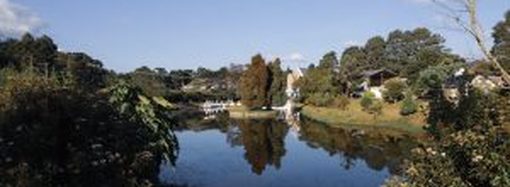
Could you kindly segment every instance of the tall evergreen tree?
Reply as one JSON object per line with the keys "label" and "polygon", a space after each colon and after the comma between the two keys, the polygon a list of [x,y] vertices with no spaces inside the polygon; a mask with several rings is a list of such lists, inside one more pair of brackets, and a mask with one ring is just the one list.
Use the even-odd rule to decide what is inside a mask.
{"label": "tall evergreen tree", "polygon": [[507,72],[510,71],[510,11],[508,11],[505,16],[505,19],[497,24],[494,28],[493,36],[494,38],[494,46],[492,50],[492,52],[498,59],[503,67]]}
{"label": "tall evergreen tree", "polygon": [[385,59],[385,55],[384,55],[386,48],[386,43],[383,37],[379,36],[375,36],[368,40],[364,47],[364,51],[366,55],[366,60],[367,60],[366,64],[370,66],[372,69],[376,69],[380,68],[384,65]]}
{"label": "tall evergreen tree", "polygon": [[241,77],[240,88],[241,102],[250,109],[260,109],[261,107],[268,106],[269,102],[268,92],[270,87],[269,80],[269,72],[267,67],[263,58],[260,54],[255,55],[257,56],[252,57],[251,63]]}
{"label": "tall evergreen tree", "polygon": [[402,76],[406,77],[415,75],[419,70],[429,65],[437,64],[438,59],[441,59],[440,55],[447,52],[444,46],[445,39],[441,35],[432,33],[431,31],[426,28],[417,28],[411,31],[404,31],[396,30],[389,34],[387,44],[386,51],[387,63],[386,67],[398,73]]}
{"label": "tall evergreen tree", "polygon": [[270,87],[269,94],[272,106],[280,106],[284,104],[285,104],[287,98],[285,93],[287,77],[285,72],[281,69],[281,62],[279,58],[278,58],[273,62],[269,63],[268,65],[270,76],[270,81],[271,85]]}

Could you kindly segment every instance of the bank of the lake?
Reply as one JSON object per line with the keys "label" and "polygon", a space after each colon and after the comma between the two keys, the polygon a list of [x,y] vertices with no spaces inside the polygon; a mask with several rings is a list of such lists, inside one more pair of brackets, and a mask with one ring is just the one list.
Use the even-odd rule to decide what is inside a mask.
{"label": "bank of the lake", "polygon": [[229,113],[230,117],[230,118],[237,119],[273,119],[277,117],[277,111],[269,110],[250,110],[247,108],[243,106],[235,106],[227,108]]}
{"label": "bank of the lake", "polygon": [[400,106],[397,104],[385,104],[381,114],[376,117],[362,110],[358,100],[352,100],[346,109],[342,110],[338,108],[318,107],[307,105],[303,106],[300,113],[305,117],[332,126],[346,128],[385,128],[408,133],[415,134],[419,134],[424,132],[423,128],[426,123],[425,120],[425,116],[419,112],[409,116],[404,116],[400,115]]}

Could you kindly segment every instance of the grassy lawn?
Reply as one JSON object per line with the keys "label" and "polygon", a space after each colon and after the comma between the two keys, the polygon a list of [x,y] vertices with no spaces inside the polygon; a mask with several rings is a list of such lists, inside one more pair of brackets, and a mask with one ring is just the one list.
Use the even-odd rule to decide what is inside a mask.
{"label": "grassy lawn", "polygon": [[229,113],[231,118],[238,119],[267,119],[276,118],[277,116],[277,112],[275,111],[267,110],[257,110],[251,111],[246,108],[247,107],[241,106],[236,106],[228,108]]}
{"label": "grassy lawn", "polygon": [[302,108],[301,114],[313,120],[328,124],[334,126],[338,126],[350,128],[360,127],[377,128],[381,127],[386,128],[413,133],[420,133],[424,132],[422,127],[425,125],[425,117],[419,113],[409,116],[404,116],[400,115],[400,104],[384,104],[382,114],[378,115],[377,117],[362,110],[359,100],[352,99],[346,110],[341,110],[337,108],[317,107],[307,105]]}

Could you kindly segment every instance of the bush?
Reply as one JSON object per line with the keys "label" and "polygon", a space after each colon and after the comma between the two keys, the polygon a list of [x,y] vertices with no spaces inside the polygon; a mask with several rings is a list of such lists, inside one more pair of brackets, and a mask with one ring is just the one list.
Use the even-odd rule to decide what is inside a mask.
{"label": "bush", "polygon": [[405,99],[403,101],[401,105],[401,112],[400,110],[401,115],[405,115],[404,116],[413,114],[417,112],[417,110],[418,106],[416,102],[413,98],[411,94],[407,94]]}
{"label": "bush", "polygon": [[[177,156],[177,141],[173,133],[169,119],[167,119],[168,103],[161,99],[151,99],[139,94],[135,88],[117,87],[103,91],[97,94],[85,94],[76,86],[63,84],[60,77],[52,75],[48,77],[29,72],[20,72],[10,76],[0,90],[0,138],[4,143],[0,143],[0,186],[75,186],[80,183],[86,186],[138,186],[142,183],[156,182],[152,176],[157,175],[157,169],[164,160],[173,164]],[[66,180],[61,180],[64,175]]]}
{"label": "bush", "polygon": [[309,96],[306,100],[306,104],[309,104],[315,106],[322,107],[329,106],[333,101],[334,100],[332,96],[328,94],[318,93],[313,93],[313,94]]}
{"label": "bush", "polygon": [[406,88],[406,84],[402,81],[397,79],[393,79],[388,81],[384,84],[385,90],[383,93],[383,96],[384,100],[390,103],[398,102],[404,98],[404,89]]}
{"label": "bush", "polygon": [[372,92],[365,92],[362,97],[360,103],[360,104],[363,108],[363,110],[368,111],[374,102],[375,96]]}
{"label": "bush", "polygon": [[337,96],[333,101],[331,105],[333,107],[334,107],[338,108],[342,110],[346,110],[348,105],[350,104],[349,98],[343,95],[339,95],[341,96]]}
{"label": "bush", "polygon": [[376,117],[382,113],[383,103],[380,101],[376,100],[376,102],[375,100],[369,108],[368,107],[368,111],[371,115],[372,113],[374,117],[374,119],[378,118]]}

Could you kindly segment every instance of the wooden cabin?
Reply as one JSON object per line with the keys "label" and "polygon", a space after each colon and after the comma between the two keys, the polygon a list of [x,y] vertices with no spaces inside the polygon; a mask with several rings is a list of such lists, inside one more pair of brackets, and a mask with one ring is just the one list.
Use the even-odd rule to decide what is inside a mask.
{"label": "wooden cabin", "polygon": [[397,76],[397,74],[390,70],[386,69],[382,68],[384,69],[372,70],[363,72],[363,77],[368,85],[366,86],[373,87],[379,87],[383,85],[388,80]]}

